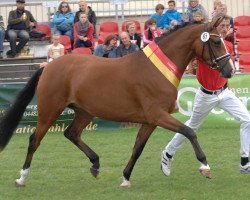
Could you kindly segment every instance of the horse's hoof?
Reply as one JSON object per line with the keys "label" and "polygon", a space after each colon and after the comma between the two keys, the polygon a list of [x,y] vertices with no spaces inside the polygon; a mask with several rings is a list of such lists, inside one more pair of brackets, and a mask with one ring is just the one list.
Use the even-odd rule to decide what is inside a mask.
{"label": "horse's hoof", "polygon": [[96,178],[98,177],[99,173],[99,169],[96,169],[92,167],[90,169],[91,174]]}
{"label": "horse's hoof", "polygon": [[202,169],[199,170],[202,175],[203,176],[210,179],[212,178],[211,173],[211,171],[207,169],[201,170]]}
{"label": "horse's hoof", "polygon": [[130,181],[126,179],[123,177],[123,181],[121,185],[120,186],[120,187],[127,188],[131,187],[131,185]]}
{"label": "horse's hoof", "polygon": [[199,170],[202,175],[203,176],[210,179],[212,178],[210,167],[207,165],[208,166],[202,165],[199,169]]}
{"label": "horse's hoof", "polygon": [[25,184],[17,179],[16,178],[15,185],[17,187],[25,187]]}

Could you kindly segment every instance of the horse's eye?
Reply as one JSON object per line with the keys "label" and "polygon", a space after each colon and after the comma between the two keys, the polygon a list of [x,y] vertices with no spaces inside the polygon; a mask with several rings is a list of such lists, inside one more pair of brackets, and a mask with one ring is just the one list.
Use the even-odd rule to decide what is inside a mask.
{"label": "horse's eye", "polygon": [[221,40],[213,40],[212,43],[218,46],[221,44]]}

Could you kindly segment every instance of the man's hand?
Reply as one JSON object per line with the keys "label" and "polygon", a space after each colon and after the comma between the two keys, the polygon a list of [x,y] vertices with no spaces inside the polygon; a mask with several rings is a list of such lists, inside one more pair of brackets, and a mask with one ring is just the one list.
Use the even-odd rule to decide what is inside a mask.
{"label": "man's hand", "polygon": [[89,39],[87,37],[83,37],[83,41],[87,41]]}
{"label": "man's hand", "polygon": [[35,25],[35,23],[34,22],[30,22],[29,26],[32,27],[36,26]]}
{"label": "man's hand", "polygon": [[27,19],[27,15],[24,13],[21,17],[22,22],[23,21],[26,21]]}

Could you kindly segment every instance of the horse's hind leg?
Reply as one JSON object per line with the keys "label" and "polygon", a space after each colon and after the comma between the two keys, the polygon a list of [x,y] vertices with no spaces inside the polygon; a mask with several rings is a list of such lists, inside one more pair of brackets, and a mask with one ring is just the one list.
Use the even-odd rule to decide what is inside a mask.
{"label": "horse's hind leg", "polygon": [[20,172],[20,176],[22,176],[18,179],[16,179],[15,183],[17,187],[24,186],[28,175],[30,166],[32,161],[33,155],[39,146],[41,141],[54,121],[58,118],[60,114],[63,110],[63,106],[61,104],[61,108],[57,107],[57,110],[55,110],[56,106],[53,107],[45,106],[43,108],[39,107],[37,127],[36,126],[36,131],[30,136],[29,140],[29,144],[28,151],[26,157],[25,162],[21,171]]}
{"label": "horse's hind leg", "polygon": [[180,133],[190,140],[191,143],[195,152],[197,158],[202,164],[201,168],[200,166],[200,171],[202,175],[208,178],[211,178],[211,173],[210,168],[207,162],[206,157],[200,146],[198,142],[197,137],[194,131],[189,127],[183,124],[174,118],[168,113],[163,111],[156,123],[160,126],[176,132]]}
{"label": "horse's hind leg", "polygon": [[147,124],[143,124],[139,130],[135,143],[132,154],[128,163],[126,167],[123,172],[123,183],[119,186],[124,187],[130,187],[130,183],[129,179],[132,172],[134,166],[137,160],[141,154],[145,146],[148,139],[154,130],[155,130],[156,126],[149,125]]}
{"label": "horse's hind leg", "polygon": [[99,166],[100,168],[99,160],[99,156],[87,145],[82,141],[81,137],[81,133],[84,128],[90,123],[93,118],[90,114],[78,108],[79,109],[75,109],[75,117],[73,121],[65,131],[64,134],[66,138],[67,138],[78,147],[81,151],[85,153],[85,154],[89,159],[93,165],[92,166],[90,169],[91,172],[94,177],[97,177],[99,173]]}

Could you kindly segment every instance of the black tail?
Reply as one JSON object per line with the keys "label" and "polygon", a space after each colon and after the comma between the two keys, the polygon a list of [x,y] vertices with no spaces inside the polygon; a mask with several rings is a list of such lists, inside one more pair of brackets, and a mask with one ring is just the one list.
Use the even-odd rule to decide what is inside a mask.
{"label": "black tail", "polygon": [[43,71],[43,68],[38,69],[34,74],[23,89],[17,95],[15,100],[11,106],[0,119],[0,151],[2,151],[8,143],[13,134],[14,131],[18,125],[19,121],[20,121],[27,106],[32,99],[35,93],[37,85],[39,78]]}

